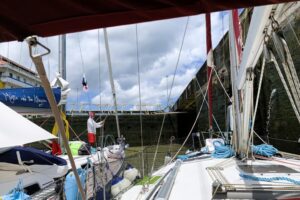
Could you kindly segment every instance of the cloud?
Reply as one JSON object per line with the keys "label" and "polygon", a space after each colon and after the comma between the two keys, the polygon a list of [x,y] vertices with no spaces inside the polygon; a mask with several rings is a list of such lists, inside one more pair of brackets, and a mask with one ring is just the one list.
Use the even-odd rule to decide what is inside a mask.
{"label": "cloud", "polygon": [[[138,109],[139,99],[138,70],[138,61],[139,61],[141,96],[142,103],[150,106],[144,109],[155,109],[159,103],[163,108],[167,103],[167,91],[172,90],[170,103],[174,103],[194,76],[206,59],[206,44],[205,21],[204,15],[197,15],[189,18],[187,31],[185,37],[178,64],[177,63],[184,31],[187,21],[187,17],[143,23],[137,25],[138,30],[136,35],[136,25],[119,26],[107,29],[110,49],[110,54],[118,104],[128,104],[123,108],[130,110]],[[70,34],[67,35],[67,79],[70,83],[71,91],[68,102],[94,103],[99,104],[101,98],[101,104],[112,104],[112,97],[108,71],[107,59],[104,42],[103,29]],[[26,43],[10,42],[8,46],[6,43],[0,45],[0,53],[20,63],[29,68],[34,69],[28,54],[28,48]],[[51,50],[51,55],[44,57],[44,62],[46,70],[52,79],[58,69],[58,37],[41,38],[40,41],[48,46]],[[213,46],[216,46],[228,28],[228,12],[221,13],[213,13],[211,17]],[[83,92],[81,82],[84,73],[89,84],[89,90],[87,93]],[[176,65],[177,69],[172,89],[171,87]],[[138,37],[138,52],[137,49],[137,43],[136,36]],[[137,62],[137,52],[139,56]]]}

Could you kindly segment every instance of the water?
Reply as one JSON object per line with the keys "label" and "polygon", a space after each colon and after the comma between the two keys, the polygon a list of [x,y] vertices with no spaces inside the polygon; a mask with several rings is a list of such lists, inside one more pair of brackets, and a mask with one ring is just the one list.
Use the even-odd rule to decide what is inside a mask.
{"label": "water", "polygon": [[273,103],[273,99],[277,91],[276,89],[273,89],[270,95],[268,106],[267,118],[266,123],[266,129],[267,143],[271,143],[269,141],[269,128],[271,116],[272,105]]}

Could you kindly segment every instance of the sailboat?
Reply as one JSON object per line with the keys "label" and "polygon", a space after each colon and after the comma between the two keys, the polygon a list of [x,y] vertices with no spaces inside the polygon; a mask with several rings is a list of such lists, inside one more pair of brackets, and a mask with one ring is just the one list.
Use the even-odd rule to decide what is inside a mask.
{"label": "sailboat", "polygon": [[[258,97],[255,106],[253,104],[253,68],[261,55],[262,49],[264,48],[263,60],[267,59],[271,51],[266,46],[266,36],[271,35],[269,40],[277,38],[272,38],[274,30],[274,23],[279,26],[280,19],[290,6],[289,4],[281,4],[279,5],[274,5],[255,7],[254,8],[247,37],[243,52],[240,40],[239,23],[237,20],[237,10],[233,11],[230,16],[229,29],[232,85],[233,91],[234,134],[231,146],[225,146],[225,139],[206,139],[206,146],[196,153],[180,157],[176,161],[165,166],[153,173],[152,177],[159,177],[155,183],[151,182],[151,178],[145,186],[138,185],[120,195],[120,199],[195,199],[300,199],[300,164],[298,155],[286,157],[283,152],[278,154],[277,149],[267,144],[255,146],[252,142],[254,124],[250,122],[255,120]],[[207,63],[210,68],[212,65],[212,57],[208,47],[208,52]],[[207,93],[209,94],[210,82],[210,72],[208,72],[208,80]],[[243,91],[243,99],[241,99],[239,92]],[[294,6],[299,9],[298,1]],[[208,102],[210,98],[208,95]]]}
{"label": "sailboat", "polygon": [[[224,199],[229,198],[233,199],[250,198],[258,199],[260,198],[299,197],[299,189],[298,182],[300,178],[299,163],[296,159],[271,157],[260,160],[249,159],[248,144],[250,136],[249,125],[252,109],[251,104],[253,96],[252,87],[253,82],[249,73],[257,61],[256,53],[261,51],[261,44],[264,33],[264,28],[269,25],[269,17],[273,9],[280,14],[277,10],[278,5],[255,7],[253,17],[251,21],[249,36],[246,41],[238,75],[233,76],[237,81],[233,87],[233,93],[242,88],[246,84],[244,101],[240,101],[234,94],[234,101],[243,104],[243,111],[235,110],[235,122],[240,118],[240,122],[236,123],[235,134],[233,145],[237,155],[229,158],[213,158],[214,153],[209,151],[201,152],[200,156],[185,160],[178,160],[167,165],[151,175],[159,177],[156,181],[149,181],[148,185],[134,186],[122,194],[117,198],[128,199],[206,199],[219,198]],[[41,36],[46,36],[103,27],[160,19],[197,14],[225,9],[231,9],[248,6],[255,6],[272,3],[290,2],[288,1],[256,1],[214,2],[210,3],[199,1],[180,1],[172,2],[168,0],[137,4],[132,1],[125,2],[116,1],[112,3],[100,2],[87,3],[82,5],[72,1],[62,2],[52,2],[53,7],[45,2],[40,4],[26,4],[30,9],[45,9],[49,12],[41,13],[37,16],[33,14],[24,20],[10,12],[3,13],[5,21],[1,25],[2,33],[0,38],[4,41],[23,39],[35,33]],[[34,55],[32,49],[35,45],[41,45],[35,37],[30,37],[28,41],[32,58],[37,68],[56,120],[58,123],[66,146],[67,144],[59,113],[43,68],[42,54]],[[85,194],[81,186],[79,177],[76,173],[76,167],[69,149],[67,148],[70,164],[74,173],[83,199],[85,199]],[[214,152],[224,147],[221,141],[212,146]],[[13,1],[6,2],[6,6],[15,5]],[[104,13],[115,18],[111,22]],[[236,54],[236,45],[235,43],[232,56]],[[232,63],[232,70],[239,64]],[[62,10],[64,12],[50,12],[53,11]],[[237,104],[233,104],[235,109]]]}
{"label": "sailboat", "polygon": [[[23,189],[30,195],[49,187],[51,187],[54,191],[61,179],[63,179],[68,171],[67,163],[65,160],[39,150],[29,147],[22,147],[21,145],[39,141],[56,139],[56,137],[49,133],[2,103],[0,101],[0,108],[2,115],[0,124],[1,128],[0,135],[1,135],[0,156],[0,196],[5,195],[15,188],[21,180]],[[28,131],[24,132],[24,127]],[[13,121],[14,125],[11,124]]]}

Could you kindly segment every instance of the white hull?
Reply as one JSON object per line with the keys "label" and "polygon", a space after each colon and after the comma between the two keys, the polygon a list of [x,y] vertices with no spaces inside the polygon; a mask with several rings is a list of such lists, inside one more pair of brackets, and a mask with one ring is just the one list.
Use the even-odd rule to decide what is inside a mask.
{"label": "white hull", "polygon": [[31,172],[25,172],[21,173],[20,171],[8,171],[0,170],[0,196],[4,195],[11,191],[12,189],[16,187],[19,181],[22,180],[22,184],[25,189],[27,188],[25,187],[31,186],[35,184],[38,184],[39,188],[43,189],[55,182],[54,181],[53,178],[49,176],[46,174],[34,172],[30,173]]}

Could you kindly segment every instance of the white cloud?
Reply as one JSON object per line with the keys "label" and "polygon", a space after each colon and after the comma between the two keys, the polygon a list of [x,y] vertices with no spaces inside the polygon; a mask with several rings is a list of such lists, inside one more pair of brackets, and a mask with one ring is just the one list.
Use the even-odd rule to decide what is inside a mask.
{"label": "white cloud", "polygon": [[[140,68],[141,86],[142,104],[154,105],[159,104],[166,105],[167,95],[167,88],[170,92],[170,89],[187,18],[179,18],[138,24],[139,58]],[[70,83],[72,90],[69,97],[69,102],[88,102],[99,103],[101,93],[101,100],[103,104],[112,104],[111,91],[109,80],[108,69],[102,29],[99,31],[100,49],[100,55],[98,51],[98,30],[93,30],[79,33],[67,34],[67,79]],[[113,75],[115,83],[118,104],[127,104],[132,105],[126,109],[137,109],[136,105],[139,103],[137,67],[136,25],[129,25],[110,28],[108,30],[109,43],[112,63]],[[171,102],[174,102],[184,90],[206,58],[206,50],[205,19],[204,15],[200,15],[190,17],[187,31],[179,62],[176,76],[171,95]],[[28,54],[28,48],[26,43],[10,42],[8,47],[7,43],[0,44],[0,53],[24,65],[29,68],[34,69]],[[52,51],[50,55],[44,58],[45,69],[50,72],[52,79],[58,67],[58,37],[51,37],[46,39],[40,39],[42,43],[46,44]],[[228,26],[228,16],[226,12],[222,13],[212,13],[212,35],[213,46],[216,46],[222,36],[226,31]],[[88,93],[83,93],[81,83],[83,74],[85,74],[90,89]],[[79,42],[80,40],[81,52],[80,54]],[[83,57],[83,66],[81,56]]]}

